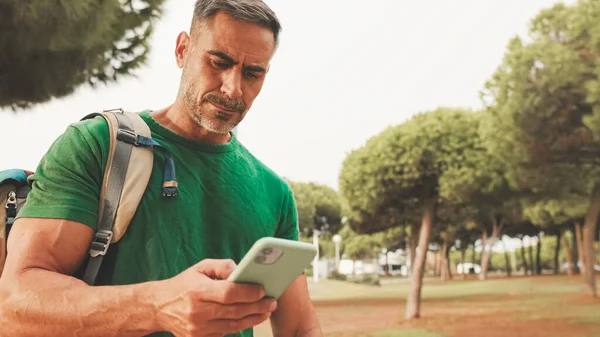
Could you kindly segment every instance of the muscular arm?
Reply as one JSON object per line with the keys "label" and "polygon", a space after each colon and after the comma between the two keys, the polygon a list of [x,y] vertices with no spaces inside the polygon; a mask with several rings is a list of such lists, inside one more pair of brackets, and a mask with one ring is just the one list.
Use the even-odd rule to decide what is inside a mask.
{"label": "muscular arm", "polygon": [[156,291],[154,282],[129,286],[92,287],[77,279],[66,275],[74,272],[87,254],[93,231],[90,227],[72,221],[48,219],[19,219],[14,225],[8,240],[8,255],[5,268],[0,281],[0,336],[122,336],[138,336],[150,333],[157,329],[152,294]]}
{"label": "muscular arm", "polygon": [[288,288],[278,300],[278,306],[276,311],[271,315],[271,326],[275,337],[285,337],[289,336],[296,337],[322,337],[323,335],[313,306],[310,299],[307,284],[306,277],[301,274]]}

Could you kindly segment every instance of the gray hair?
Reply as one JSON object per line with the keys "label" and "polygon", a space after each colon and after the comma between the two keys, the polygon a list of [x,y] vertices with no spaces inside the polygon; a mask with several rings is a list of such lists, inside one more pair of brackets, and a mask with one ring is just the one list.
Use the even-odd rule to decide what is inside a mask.
{"label": "gray hair", "polygon": [[204,22],[212,17],[221,11],[237,19],[257,24],[263,27],[270,29],[273,33],[276,47],[278,44],[278,40],[281,29],[281,25],[278,18],[268,5],[261,0],[197,0],[194,7],[194,14],[192,27],[196,23]]}

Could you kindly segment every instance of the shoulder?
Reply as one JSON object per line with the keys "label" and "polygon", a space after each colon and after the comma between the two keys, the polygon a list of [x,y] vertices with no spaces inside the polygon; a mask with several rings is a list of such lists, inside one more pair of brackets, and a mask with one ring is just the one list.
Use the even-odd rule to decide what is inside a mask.
{"label": "shoulder", "polygon": [[299,235],[299,231],[298,216],[293,192],[290,184],[281,176],[251,153],[247,148],[240,144],[238,151],[238,158],[243,158],[242,160],[254,173],[255,179],[265,186],[267,190],[266,194],[278,211],[278,227],[275,236],[281,238],[298,241]]}
{"label": "shoulder", "polygon": [[97,116],[86,118],[76,122],[70,124],[68,128],[72,129],[81,134],[89,141],[103,141],[107,140],[109,133],[109,127],[107,122],[103,116],[97,115]]}
{"label": "shoulder", "polygon": [[254,177],[255,179],[259,179],[264,183],[268,185],[270,190],[274,193],[274,189],[279,190],[281,198],[288,198],[292,193],[291,187],[286,180],[252,153],[238,140],[239,145],[237,151],[238,158],[241,159],[244,164]]}

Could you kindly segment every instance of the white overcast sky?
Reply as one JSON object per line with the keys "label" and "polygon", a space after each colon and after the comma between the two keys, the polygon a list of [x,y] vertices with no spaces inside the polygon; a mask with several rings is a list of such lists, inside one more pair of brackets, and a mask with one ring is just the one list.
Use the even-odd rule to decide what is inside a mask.
{"label": "white overcast sky", "polygon": [[[270,0],[270,4],[282,21],[281,46],[274,58],[271,70],[261,93],[239,129],[240,139],[256,156],[282,176],[299,181],[312,181],[325,184],[337,189],[339,171],[345,155],[388,126],[401,123],[417,112],[443,106],[480,107],[479,91],[501,61],[508,41],[513,35],[526,35],[528,22],[541,9],[557,3],[552,0],[368,0]],[[118,107],[130,110],[159,109],[171,103],[177,90],[180,72],[175,63],[174,46],[178,31],[188,30],[194,0],[166,0],[164,17],[156,25],[151,44],[153,49],[148,65],[140,70],[138,79],[130,79],[93,91],[84,87],[71,96],[44,104],[15,115],[8,111],[0,111],[0,128],[1,142],[0,169],[19,167],[33,170],[51,142],[71,123],[93,111]]]}

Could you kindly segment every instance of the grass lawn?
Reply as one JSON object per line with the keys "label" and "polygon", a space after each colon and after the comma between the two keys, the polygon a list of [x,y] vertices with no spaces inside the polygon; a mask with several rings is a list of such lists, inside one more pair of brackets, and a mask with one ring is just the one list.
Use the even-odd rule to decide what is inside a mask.
{"label": "grass lawn", "polygon": [[[317,284],[309,284],[311,294],[326,336],[405,337],[470,337],[480,336],[493,337],[497,336],[556,337],[560,336],[579,337],[600,336],[600,301],[584,294],[581,277],[553,276],[536,276],[493,279],[485,281],[471,280],[442,282],[435,279],[427,279],[423,288],[421,318],[410,322],[404,320],[405,299],[409,288],[408,282],[400,282],[377,287],[353,284],[339,281],[322,280]],[[256,327],[255,332],[256,337],[271,337],[269,323]]]}

